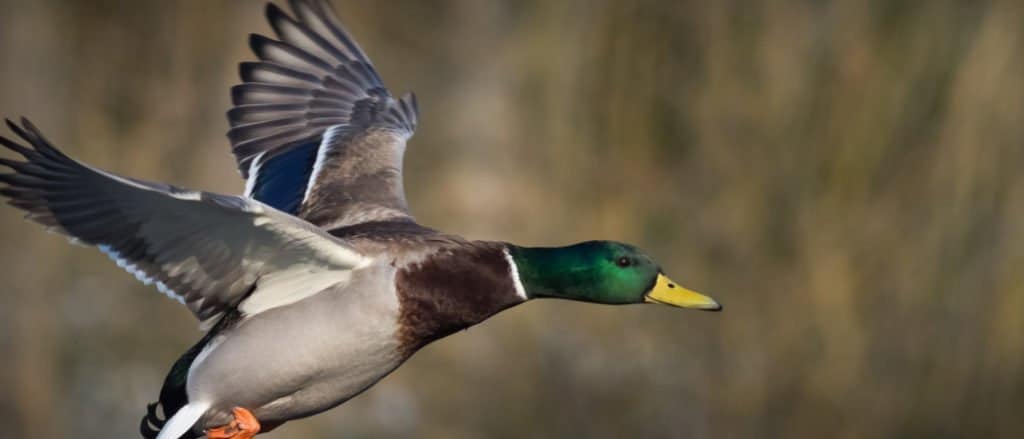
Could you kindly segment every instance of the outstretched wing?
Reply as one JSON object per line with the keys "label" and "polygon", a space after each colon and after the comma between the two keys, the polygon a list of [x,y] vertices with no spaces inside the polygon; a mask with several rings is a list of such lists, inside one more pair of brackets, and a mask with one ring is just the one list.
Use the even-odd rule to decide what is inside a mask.
{"label": "outstretched wing", "polygon": [[402,160],[407,140],[413,135],[418,119],[415,98],[411,93],[395,100],[385,87],[369,59],[344,29],[330,5],[324,0],[291,0],[294,18],[272,4],[267,5],[267,16],[278,40],[252,34],[249,44],[260,61],[241,63],[240,68],[241,83],[232,89],[233,108],[228,112],[231,129],[228,134],[241,172],[247,179],[246,195],[328,229],[365,222],[409,217],[402,184]]}
{"label": "outstretched wing", "polygon": [[0,159],[0,164],[12,169],[14,173],[0,174],[0,194],[10,199],[8,203],[27,212],[28,218],[84,244],[95,245],[124,268],[146,283],[155,283],[160,290],[183,303],[200,319],[209,324],[227,310],[237,308],[249,315],[294,302],[334,284],[347,281],[351,270],[366,261],[361,255],[311,224],[246,198],[183,190],[171,186],[120,177],[82,164],[66,156],[50,144],[30,122],[23,120],[20,127],[8,121],[9,128],[32,146],[27,147],[0,136],[0,144],[22,155],[27,161]]}

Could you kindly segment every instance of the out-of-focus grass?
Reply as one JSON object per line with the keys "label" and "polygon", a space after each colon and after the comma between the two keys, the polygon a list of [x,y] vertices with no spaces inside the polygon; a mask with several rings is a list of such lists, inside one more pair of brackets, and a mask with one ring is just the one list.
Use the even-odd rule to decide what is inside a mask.
{"label": "out-of-focus grass", "polygon": [[[1024,432],[1024,271],[1024,73],[1024,10],[1015,2],[794,1],[449,1],[337,2],[343,16],[395,92],[416,90],[424,118],[407,156],[407,185],[414,211],[425,224],[479,238],[552,245],[597,238],[633,241],[657,257],[672,276],[723,301],[726,312],[715,315],[648,307],[607,307],[550,301],[531,303],[428,348],[367,394],[326,415],[287,425],[267,437],[917,437],[1017,437]],[[0,114],[29,116],[74,156],[119,173],[225,192],[242,189],[222,135],[236,61],[248,58],[244,34],[265,30],[258,2],[0,1]],[[2,209],[0,346],[7,364],[0,371],[0,424],[11,437],[129,436],[174,358],[199,336],[188,313],[123,274],[96,252],[67,245]]]}

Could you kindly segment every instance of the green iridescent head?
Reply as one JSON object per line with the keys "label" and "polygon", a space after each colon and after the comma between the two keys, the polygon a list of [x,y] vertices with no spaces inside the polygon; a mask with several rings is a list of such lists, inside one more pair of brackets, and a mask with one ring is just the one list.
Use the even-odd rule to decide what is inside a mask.
{"label": "green iridescent head", "polygon": [[666,277],[657,263],[650,257],[631,245],[608,241],[589,241],[565,247],[549,248],[534,248],[509,246],[509,251],[517,267],[520,280],[528,298],[558,298],[607,304],[659,303],[680,307],[720,311],[721,306],[712,299],[681,287]]}

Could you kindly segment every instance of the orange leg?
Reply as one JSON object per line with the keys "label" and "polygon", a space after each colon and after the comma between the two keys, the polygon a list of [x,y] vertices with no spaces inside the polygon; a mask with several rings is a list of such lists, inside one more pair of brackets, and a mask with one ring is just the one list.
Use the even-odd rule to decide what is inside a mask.
{"label": "orange leg", "polygon": [[233,414],[235,418],[232,422],[224,426],[208,429],[206,432],[208,439],[250,439],[260,432],[260,424],[250,411],[240,407],[233,408]]}

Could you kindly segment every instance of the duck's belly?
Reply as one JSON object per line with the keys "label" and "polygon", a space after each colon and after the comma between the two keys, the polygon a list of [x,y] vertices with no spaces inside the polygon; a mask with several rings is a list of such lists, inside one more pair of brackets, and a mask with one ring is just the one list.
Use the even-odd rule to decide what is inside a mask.
{"label": "duck's belly", "polygon": [[276,423],[311,415],[331,408],[355,396],[388,374],[404,361],[396,334],[398,304],[389,267],[378,267],[354,276],[346,286],[331,289],[294,304],[260,313],[243,322],[222,339],[213,341],[207,353],[199,355],[190,372],[188,387],[189,401],[208,401],[212,407],[196,427],[207,428],[226,424],[232,419],[231,409],[236,406],[247,408],[263,423]]}

